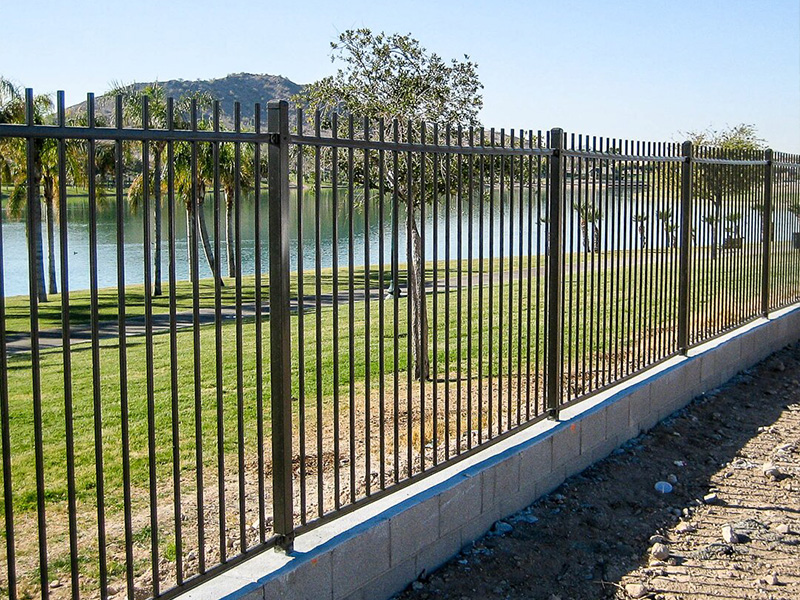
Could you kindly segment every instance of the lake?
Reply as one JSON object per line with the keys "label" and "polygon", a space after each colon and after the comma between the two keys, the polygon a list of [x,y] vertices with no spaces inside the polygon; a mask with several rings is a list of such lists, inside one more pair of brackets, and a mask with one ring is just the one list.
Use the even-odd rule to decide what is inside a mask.
{"label": "lake", "polygon": [[[501,230],[504,238],[504,257],[509,255],[509,233],[513,227],[513,256],[545,253],[545,209],[535,192],[529,202],[527,191],[523,194],[523,218],[520,226],[518,190],[512,200],[506,192],[501,203],[496,192],[493,212],[489,211],[488,199],[484,198],[484,227],[483,254],[488,257],[491,228],[495,256],[499,255]],[[667,247],[667,235],[656,213],[666,207],[664,202],[647,202],[642,198],[647,192],[632,190],[615,191],[597,199],[603,215],[600,225],[605,242],[607,227],[614,229],[609,250],[637,248],[641,241],[631,218],[635,214],[647,214],[648,245],[651,249]],[[391,260],[391,197],[385,197],[385,219],[381,229],[378,198],[372,196],[368,208],[358,196],[353,205],[353,244],[354,264],[361,267],[365,262],[365,248],[369,245],[370,264],[377,266],[379,257],[379,237],[384,234],[384,258],[387,270]],[[322,268],[330,268],[333,262],[334,214],[338,225],[338,262],[340,267],[348,265],[349,214],[346,190],[339,190],[337,206],[335,211],[333,190],[327,188],[320,191],[320,248]],[[88,289],[89,285],[89,199],[71,198],[67,210],[70,286],[72,290]],[[5,296],[28,294],[28,262],[24,220],[10,219],[4,214],[2,226]],[[99,287],[117,287],[117,255],[116,206],[111,199],[100,201],[97,212],[98,282]],[[457,199],[452,197],[447,215],[444,199],[440,199],[436,224],[438,259],[445,259],[445,230],[449,222],[451,259],[457,258],[459,247],[466,260],[469,247],[469,202],[464,198],[460,214],[456,207]],[[126,204],[123,217],[124,224],[126,284],[141,284],[144,278],[143,220],[141,212],[131,210]],[[250,195],[241,201],[242,241],[241,246],[243,275],[253,274],[255,253],[255,200]],[[313,191],[303,193],[302,211],[303,269],[314,269],[316,208]],[[189,278],[186,232],[186,212],[179,201],[176,210],[176,276],[181,281]],[[291,270],[297,270],[299,209],[296,190],[292,190],[290,218]],[[577,251],[581,249],[579,221],[576,210],[569,210],[566,217],[564,245]],[[741,233],[749,240],[759,239],[760,217],[755,210],[746,211],[739,207]],[[434,259],[434,217],[432,204],[425,207],[425,255],[428,260]],[[264,193],[261,207],[262,271],[268,272],[268,209]],[[472,255],[477,258],[481,249],[478,232],[480,198],[473,198]],[[402,204],[398,206],[400,263],[406,263],[406,234],[405,211]],[[162,276],[165,282],[168,274],[167,213],[165,204],[163,213]],[[205,214],[213,244],[213,198],[209,195],[205,203]],[[224,235],[224,200],[221,209],[221,241],[223,274],[227,274]],[[528,246],[528,211],[533,210],[532,245]],[[210,277],[211,273],[201,253],[200,262],[201,277]],[[56,271],[60,273],[58,253],[59,236],[56,228]],[[519,243],[520,229],[523,241],[521,253]],[[696,229],[704,227],[697,217]],[[513,219],[508,218],[512,201]],[[369,226],[364,216],[369,212]]]}

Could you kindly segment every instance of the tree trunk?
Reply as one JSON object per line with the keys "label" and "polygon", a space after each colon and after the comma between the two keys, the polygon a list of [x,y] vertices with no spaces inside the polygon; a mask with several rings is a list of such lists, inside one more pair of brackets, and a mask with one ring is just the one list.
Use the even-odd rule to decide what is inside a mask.
{"label": "tree trunk", "polygon": [[582,235],[584,250],[588,254],[591,250],[588,228],[588,223],[586,219],[580,216],[580,224]]}
{"label": "tree trunk", "polygon": [[411,232],[412,264],[409,269],[409,287],[408,300],[411,304],[412,326],[412,346],[414,362],[414,375],[417,380],[428,379],[430,374],[430,361],[428,349],[428,324],[426,294],[423,286],[424,260],[422,241],[414,215],[414,209],[410,208]]}
{"label": "tree trunk", "polygon": [[42,222],[40,192],[40,187],[42,179],[42,170],[39,141],[35,147],[35,154],[32,180],[27,183],[32,187],[33,201],[28,207],[29,214],[26,220],[26,232],[28,239],[32,239],[34,245],[35,277],[37,285],[37,297],[40,302],[47,302],[47,291],[45,287],[44,270],[44,260],[42,242]]}
{"label": "tree trunk", "polygon": [[154,284],[153,295],[158,296],[162,295],[161,272],[161,260],[162,262],[161,247],[162,228],[161,221],[162,217],[161,210],[161,150],[157,148],[155,151],[154,178],[154,261]]}
{"label": "tree trunk", "polygon": [[599,253],[601,249],[601,236],[600,227],[598,223],[593,223],[592,228],[593,226],[593,233],[592,238],[593,246],[592,250],[596,253]]}
{"label": "tree trunk", "polygon": [[230,190],[225,190],[226,217],[226,246],[228,277],[234,277],[236,268],[234,250],[234,208],[233,203],[234,199]]}
{"label": "tree trunk", "polygon": [[641,243],[642,249],[646,249],[648,244],[647,241],[647,235],[646,228],[643,223],[640,223],[638,227]]}
{"label": "tree trunk", "polygon": [[220,276],[215,270],[213,250],[212,249],[203,207],[204,193],[202,197],[198,197],[198,222],[200,235],[206,260],[213,277],[219,277],[220,286],[224,288],[224,284]]}
{"label": "tree trunk", "polygon": [[49,177],[43,177],[47,228],[48,273],[48,292],[51,294],[56,294],[57,290],[55,266],[54,236],[55,219],[54,202],[55,191],[53,178]]}
{"label": "tree trunk", "polygon": [[195,234],[193,225],[194,219],[194,206],[192,202],[186,202],[186,218],[187,240],[187,256],[190,268],[190,281],[194,282],[197,277],[197,274],[194,265],[193,258],[196,247]]}
{"label": "tree trunk", "polygon": [[711,259],[715,261],[718,255],[719,237],[719,228],[721,223],[721,219],[722,197],[720,192],[715,200],[714,205],[714,221],[712,224],[711,247]]}

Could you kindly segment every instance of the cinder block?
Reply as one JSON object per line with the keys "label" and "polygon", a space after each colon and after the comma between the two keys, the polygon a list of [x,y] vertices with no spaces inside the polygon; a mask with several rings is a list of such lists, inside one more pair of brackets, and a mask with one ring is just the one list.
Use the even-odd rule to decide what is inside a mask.
{"label": "cinder block", "polygon": [[599,409],[582,418],[581,427],[581,437],[580,450],[581,454],[588,453],[595,447],[605,441],[606,435],[606,418],[607,414],[605,409]]}
{"label": "cinder block", "polygon": [[606,433],[607,437],[616,436],[621,442],[633,437],[630,421],[630,398],[626,396],[615,400],[616,401],[606,407]]}
{"label": "cinder block", "polygon": [[509,516],[529,506],[536,498],[536,496],[531,497],[527,493],[519,492],[513,493],[515,494],[500,497],[500,507],[499,512],[502,518]]}
{"label": "cinder block", "polygon": [[483,479],[478,476],[467,477],[459,475],[458,480],[459,484],[444,492],[439,496],[440,536],[443,537],[450,532],[456,530],[466,521],[476,517],[481,513],[482,495],[481,484]]}
{"label": "cinder block", "polygon": [[413,506],[390,519],[391,540],[391,566],[396,566],[415,556],[423,546],[433,543],[439,537],[439,500],[434,496]]}
{"label": "cinder block", "polygon": [[537,482],[551,473],[553,465],[553,437],[547,437],[529,446],[522,451],[520,455],[520,491],[525,493],[535,498],[538,493]]}
{"label": "cinder block", "polygon": [[565,479],[577,474],[581,472],[590,466],[594,462],[592,456],[592,452],[587,452],[587,453],[576,456],[564,464],[564,473]]}
{"label": "cinder block", "polygon": [[461,529],[459,528],[442,537],[436,542],[422,549],[417,557],[416,568],[417,577],[424,572],[429,573],[437,569],[460,551],[462,546],[461,539]]}
{"label": "cinder block", "polygon": [[742,369],[741,358],[741,341],[738,336],[727,341],[715,350],[716,356],[716,368],[718,369],[721,383],[727,381]]}
{"label": "cinder block", "polygon": [[482,493],[481,512],[489,510],[495,506],[495,494],[496,468],[494,465],[483,470],[480,475],[482,480],[481,485]]}
{"label": "cinder block", "polygon": [[689,400],[699,395],[704,391],[701,381],[701,363],[693,357],[680,364],[684,388],[687,394],[687,399]]}
{"label": "cinder block", "polygon": [[337,600],[348,596],[382,573],[388,570],[390,565],[390,528],[389,521],[383,521],[368,529],[361,530],[356,536],[345,541],[334,548],[332,552],[333,586],[333,599]]}
{"label": "cinder block", "polygon": [[515,495],[519,491],[520,481],[520,457],[518,452],[507,457],[495,466],[495,497],[501,500],[506,497]]}
{"label": "cinder block", "polygon": [[592,449],[590,452],[592,459],[592,464],[593,464],[603,459],[611,454],[611,453],[619,444],[618,438],[614,436],[609,438],[608,438],[601,444]]}
{"label": "cinder block", "polygon": [[636,388],[629,396],[630,408],[630,418],[629,429],[634,432],[631,438],[645,429],[644,424],[648,422],[651,414],[651,385],[644,384]]}
{"label": "cinder block", "polygon": [[541,497],[550,493],[556,489],[566,479],[565,474],[565,466],[561,464],[558,468],[554,468],[549,474],[538,479],[536,483],[537,489],[536,498]]}
{"label": "cinder block", "polygon": [[560,466],[565,464],[580,454],[580,445],[581,425],[579,420],[568,424],[564,427],[554,433],[552,437],[553,451],[553,464],[554,470]]}
{"label": "cinder block", "polygon": [[416,559],[411,559],[392,568],[366,584],[354,593],[347,597],[347,600],[371,600],[388,598],[402,591],[409,586],[411,582],[415,580],[417,576],[416,570]]}
{"label": "cinder block", "polygon": [[484,536],[491,528],[495,522],[506,515],[501,514],[500,509],[496,507],[492,510],[488,510],[484,512],[476,518],[464,524],[460,529],[461,535],[461,546],[463,547],[470,544],[476,540]]}
{"label": "cinder block", "polygon": [[313,599],[330,600],[333,596],[332,558],[330,553],[321,553],[318,557],[308,560],[302,560],[298,566],[274,582],[276,585],[265,585],[264,590],[265,600],[277,599],[286,600],[309,600]]}

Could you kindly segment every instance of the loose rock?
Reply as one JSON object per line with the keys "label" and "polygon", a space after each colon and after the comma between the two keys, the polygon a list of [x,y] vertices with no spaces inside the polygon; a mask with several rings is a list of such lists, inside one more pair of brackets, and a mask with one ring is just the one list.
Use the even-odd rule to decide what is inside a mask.
{"label": "loose rock", "polygon": [[736,544],[740,541],[738,536],[730,525],[726,525],[722,527],[722,536],[724,541],[729,544]]}
{"label": "loose rock", "polygon": [[685,522],[678,525],[675,530],[679,534],[684,534],[691,533],[697,531],[697,527],[693,524]]}
{"label": "loose rock", "polygon": [[628,595],[629,596],[634,599],[642,598],[649,593],[649,589],[645,585],[641,584],[628,584],[625,586],[625,590]]}
{"label": "loose rock", "polygon": [[775,527],[775,531],[782,534],[787,534],[791,532],[789,525],[785,523],[781,523]]}
{"label": "loose rock", "polygon": [[708,493],[710,494],[706,494],[703,498],[703,502],[706,504],[715,504],[717,503],[719,499],[717,493]]}
{"label": "loose rock", "polygon": [[650,554],[658,560],[665,560],[669,558],[670,552],[668,548],[665,544],[661,543],[656,543],[651,547]]}

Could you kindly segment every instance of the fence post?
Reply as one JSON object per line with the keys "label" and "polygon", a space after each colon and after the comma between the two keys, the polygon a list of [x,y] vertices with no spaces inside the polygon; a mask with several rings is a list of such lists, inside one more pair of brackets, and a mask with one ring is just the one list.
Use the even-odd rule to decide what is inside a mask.
{"label": "fence post", "polygon": [[562,371],[563,360],[562,351],[562,335],[563,313],[562,282],[563,248],[562,226],[563,222],[562,205],[563,172],[562,167],[563,132],[560,128],[551,129],[550,144],[553,153],[550,158],[548,212],[548,248],[547,252],[548,268],[547,368],[546,387],[547,413],[552,418],[557,419],[561,399]]}
{"label": "fence post", "polygon": [[274,531],[278,538],[278,545],[290,552],[293,541],[292,435],[291,376],[289,270],[289,159],[288,149],[289,129],[288,103],[284,101],[270,101],[268,105],[268,128],[269,136],[268,159],[269,209],[269,301],[270,325],[272,453],[273,467],[273,509]]}
{"label": "fence post", "polygon": [[762,269],[761,310],[763,316],[767,317],[770,307],[770,282],[771,260],[772,221],[773,209],[772,203],[773,175],[773,151],[768,148],[765,152],[764,203],[764,208],[762,220],[762,236],[763,246]]}
{"label": "fence post", "polygon": [[680,200],[681,220],[681,239],[679,259],[678,321],[678,349],[681,354],[686,354],[689,347],[690,268],[692,219],[691,214],[692,206],[691,202],[692,190],[693,162],[693,149],[691,141],[685,141],[682,146],[682,154],[684,158],[681,164],[681,196]]}

